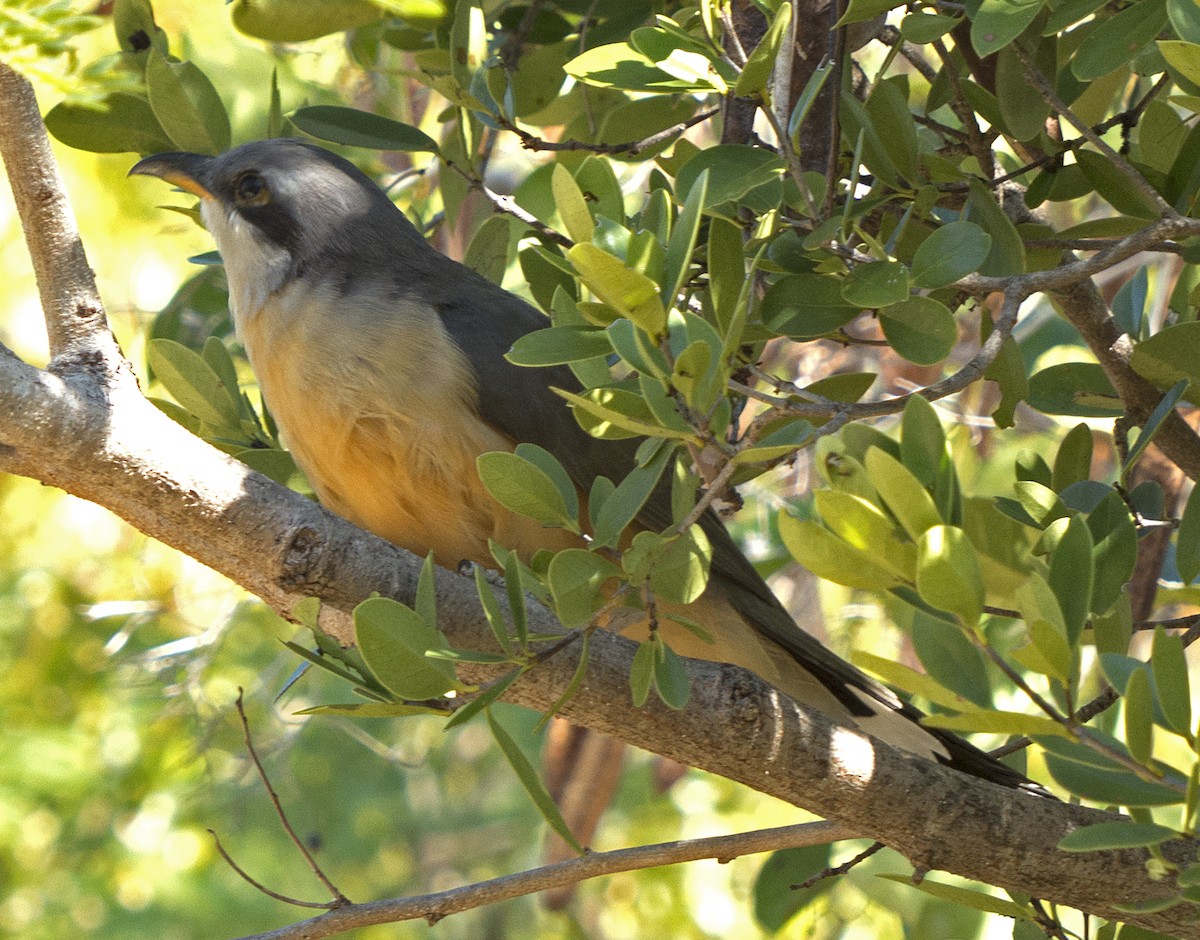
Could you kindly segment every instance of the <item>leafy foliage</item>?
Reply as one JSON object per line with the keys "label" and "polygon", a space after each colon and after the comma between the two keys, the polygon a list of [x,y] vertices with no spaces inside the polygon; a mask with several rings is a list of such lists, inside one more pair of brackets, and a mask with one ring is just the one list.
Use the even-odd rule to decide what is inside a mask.
{"label": "leafy foliage", "polygon": [[[100,152],[216,151],[263,133],[302,133],[343,147],[369,171],[404,165],[398,200],[438,236],[476,234],[465,256],[475,268],[528,294],[547,314],[546,328],[521,339],[508,355],[518,365],[569,364],[584,390],[560,394],[593,436],[643,439],[634,471],[579,493],[557,458],[529,445],[479,458],[480,479],[504,507],[580,537],[579,547],[526,559],[494,548],[507,582],[506,611],[482,574],[476,582],[500,652],[449,649],[431,613],[370,600],[358,613],[360,664],[333,664],[380,709],[458,706],[455,726],[483,711],[527,791],[554,818],[514,737],[495,722],[491,705],[540,655],[523,622],[525,590],[547,602],[580,643],[617,608],[691,603],[705,590],[712,550],[696,521],[714,499],[743,484],[768,507],[778,465],[810,467],[817,481],[811,493],[789,493],[769,532],[776,565],[787,555],[842,590],[827,596],[876,604],[901,630],[923,670],[871,653],[856,661],[936,711],[930,724],[965,732],[1031,737],[1030,771],[1085,801],[1125,807],[1133,821],[1117,830],[1082,830],[1063,844],[1073,852],[1147,845],[1196,832],[1200,768],[1181,622],[1140,623],[1154,597],[1131,597],[1139,557],[1171,583],[1160,604],[1193,604],[1200,565],[1200,506],[1142,472],[1180,410],[1195,406],[1200,372],[1194,271],[1160,261],[1123,274],[1119,264],[1143,249],[1196,261],[1200,88],[1200,19],[1189,1],[1138,0],[1125,6],[988,0],[958,9],[850,0],[840,24],[872,33],[854,61],[823,62],[784,86],[798,6],[763,1],[761,31],[743,47],[721,2],[489,4],[422,0],[288,4],[237,0],[232,26],[257,39],[290,44],[344,32],[347,74],[376,80],[369,102],[297,77],[304,47],[278,49],[281,81],[231,100],[213,61],[158,27],[145,0],[118,0],[114,13],[120,69],[106,84],[54,106],[46,124],[64,144]],[[218,280],[198,273],[154,321],[146,359],[170,415],[275,479],[302,486],[230,338]],[[637,653],[629,683],[634,701],[687,705],[687,679],[676,654],[655,631]],[[1030,903],[926,881],[921,889],[940,901],[1027,921]],[[718,136],[715,106],[730,92],[760,109],[761,133],[732,141]],[[792,916],[775,860],[766,869],[755,902],[763,925],[774,930]],[[49,3],[35,11],[59,38],[9,29],[50,56],[86,25]],[[672,524],[650,532],[634,520],[656,486],[672,490]],[[1126,333],[1128,375],[1156,390],[1155,402],[1135,401],[1105,350]],[[459,686],[454,662],[490,662],[505,669],[483,690]],[[1087,318],[1072,315],[1073,292],[1093,276],[1112,289]],[[1178,533],[1161,563],[1146,546],[1179,516]],[[1121,706],[1097,717],[1088,706],[1107,684]],[[510,201],[489,191],[499,162],[516,189]],[[1189,872],[1168,872],[1179,884],[1173,903],[1192,903]],[[813,129],[836,132],[824,155],[811,143]],[[510,217],[480,219],[485,197]],[[512,142],[554,156],[530,161]]]}

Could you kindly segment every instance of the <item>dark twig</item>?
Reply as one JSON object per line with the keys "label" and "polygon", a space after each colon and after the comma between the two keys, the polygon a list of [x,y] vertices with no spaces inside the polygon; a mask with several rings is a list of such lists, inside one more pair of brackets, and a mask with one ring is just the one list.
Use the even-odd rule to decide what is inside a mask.
{"label": "dark twig", "polygon": [[272,890],[252,876],[235,861],[224,847],[215,831],[211,828],[206,831],[212,836],[217,852],[236,874],[258,891],[272,898],[294,906],[317,909],[330,910],[345,906],[342,901],[314,902],[305,901],[287,896]]}
{"label": "dark twig", "polygon": [[881,842],[874,842],[871,846],[841,865],[829,867],[805,880],[804,882],[790,886],[791,890],[805,890],[828,878],[839,876],[846,873],[887,846]]}
{"label": "dark twig", "polygon": [[243,731],[244,743],[284,830],[303,856],[310,869],[333,897],[333,902],[328,906],[332,908],[341,907],[352,903],[332,882],[325,874],[308,849],[296,833],[289,821],[278,796],[270,781],[254,746],[243,702],[243,689],[239,687],[238,696],[235,703]]}
{"label": "dark twig", "polygon": [[1022,67],[1026,78],[1054,113],[1064,118],[1090,143],[1111,162],[1113,166],[1145,200],[1149,202],[1166,219],[1178,218],[1178,213],[1125,158],[1108,144],[1088,125],[1080,119],[1058,95],[1049,81],[1017,41],[1010,46]]}
{"label": "dark twig", "polygon": [[558,141],[549,141],[527,132],[501,116],[494,116],[500,125],[517,136],[525,149],[539,152],[584,151],[600,154],[620,154],[635,155],[664,143],[686,130],[719,114],[720,108],[713,108],[698,113],[690,118],[642,139],[611,144],[603,143],[592,143],[573,139]]}
{"label": "dark twig", "polygon": [[505,69],[511,72],[516,70],[523,46],[536,21],[538,15],[545,4],[546,0],[531,0],[531,1],[515,31],[508,36],[498,50],[498,56]]}
{"label": "dark twig", "polygon": [[546,240],[567,248],[573,247],[574,242],[563,234],[548,226],[517,204],[513,197],[500,194],[492,190],[479,178],[455,163],[449,161],[447,165],[465,179],[471,187],[482,193],[498,211],[512,216],[532,228]]}

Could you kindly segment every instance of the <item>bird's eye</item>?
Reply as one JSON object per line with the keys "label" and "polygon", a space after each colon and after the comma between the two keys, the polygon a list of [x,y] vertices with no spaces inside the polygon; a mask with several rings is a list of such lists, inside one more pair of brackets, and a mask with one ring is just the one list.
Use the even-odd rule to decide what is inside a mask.
{"label": "bird's eye", "polygon": [[270,192],[266,182],[260,174],[249,172],[240,176],[235,183],[234,194],[239,205],[256,207],[264,205],[270,201]]}

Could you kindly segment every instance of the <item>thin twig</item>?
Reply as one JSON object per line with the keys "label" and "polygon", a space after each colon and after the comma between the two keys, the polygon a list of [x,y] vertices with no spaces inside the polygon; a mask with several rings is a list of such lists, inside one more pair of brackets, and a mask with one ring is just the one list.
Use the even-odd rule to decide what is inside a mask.
{"label": "thin twig", "polygon": [[589,878],[705,859],[715,859],[723,863],[745,855],[856,838],[857,834],[836,823],[817,822],[710,838],[672,842],[607,852],[595,852],[548,866],[432,894],[351,905],[287,927],[247,937],[241,940],[320,940],[366,926],[420,919],[433,923],[449,915],[557,887],[576,884]]}
{"label": "thin twig", "polygon": [[1165,219],[1178,218],[1178,213],[1121,154],[1104,141],[1086,122],[1082,121],[1058,95],[1050,83],[1019,42],[1013,42],[1010,47],[1024,70],[1025,77],[1055,114],[1066,119],[1090,143],[1104,156],[1110,160],[1114,168],[1124,176],[1143,198],[1150,202]]}
{"label": "thin twig", "polygon": [[472,174],[456,163],[448,162],[447,165],[465,179],[468,184],[489,199],[498,211],[512,216],[535,230],[545,239],[566,248],[574,247],[574,243],[571,239],[554,229],[546,225],[519,205],[513,197],[500,194],[492,190],[478,177]]}
{"label": "thin twig", "polygon": [[611,155],[615,154],[636,155],[666,142],[687,130],[719,114],[719,107],[700,112],[681,122],[641,139],[612,144],[587,142],[574,139],[555,141],[546,140],[528,132],[499,115],[494,116],[500,125],[517,136],[525,149],[537,152],[587,151],[592,153]]}
{"label": "thin twig", "polygon": [[829,867],[805,880],[804,882],[790,886],[791,890],[806,890],[823,880],[845,874],[887,846],[881,842],[874,842],[872,845],[846,862],[834,867]]}
{"label": "thin twig", "polygon": [[287,817],[280,800],[262,764],[253,743],[243,701],[243,690],[240,686],[235,703],[243,731],[244,743],[284,830],[303,856],[310,869],[331,894],[337,907],[341,907],[352,903],[325,874],[301,839],[299,838]]}
{"label": "thin twig", "polygon": [[330,910],[345,906],[337,900],[324,902],[312,902],[300,900],[274,891],[252,876],[236,862],[224,847],[217,833],[211,828],[206,830],[212,836],[217,852],[236,874],[258,891],[272,898],[294,906]]}

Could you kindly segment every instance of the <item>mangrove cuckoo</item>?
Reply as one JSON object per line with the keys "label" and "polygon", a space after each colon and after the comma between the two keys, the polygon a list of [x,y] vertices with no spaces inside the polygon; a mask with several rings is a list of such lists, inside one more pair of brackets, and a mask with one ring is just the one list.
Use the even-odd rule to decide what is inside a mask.
{"label": "mangrove cuckoo", "polygon": [[[487,542],[491,538],[529,558],[536,551],[578,545],[577,537],[504,510],[481,484],[475,465],[478,455],[532,441],[556,456],[584,495],[599,474],[618,482],[632,469],[636,442],[601,440],[586,434],[553,388],[580,389],[567,367],[526,368],[513,365],[504,357],[517,339],[551,324],[526,302],[434,249],[372,180],[343,158],[297,138],[249,143],[217,157],[167,152],[143,159],[130,172],[159,177],[199,197],[202,219],[223,258],[234,325],[285,440],[324,506],[399,546],[453,568],[465,560],[495,567]],[[678,654],[746,667],[794,699],[901,748],[1013,787],[1025,779],[954,735],[920,726],[921,713],[801,631],[710,510],[700,522],[713,548],[709,588],[687,613],[715,637],[711,645],[680,626],[663,636]],[[668,486],[652,495],[634,524],[659,532],[673,524]],[[644,613],[634,623],[616,627],[637,640],[647,636]]]}

